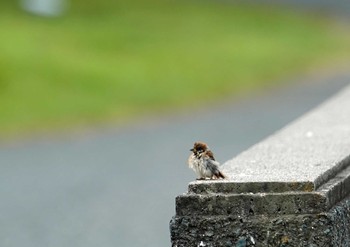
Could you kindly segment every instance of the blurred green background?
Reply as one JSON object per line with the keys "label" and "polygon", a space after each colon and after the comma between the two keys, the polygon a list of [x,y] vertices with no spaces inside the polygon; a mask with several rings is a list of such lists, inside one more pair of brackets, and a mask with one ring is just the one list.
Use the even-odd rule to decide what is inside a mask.
{"label": "blurred green background", "polygon": [[102,124],[108,122],[123,123],[148,114],[166,114],[183,109],[193,109],[235,95],[276,85],[289,76],[304,73],[310,70],[333,65],[350,57],[350,29],[322,15],[299,12],[284,8],[208,1],[135,0],[123,1],[97,0],[91,1],[74,0],[63,16],[47,18],[26,13],[19,7],[19,3],[11,0],[2,0],[0,7],[0,136],[11,137],[28,133]]}

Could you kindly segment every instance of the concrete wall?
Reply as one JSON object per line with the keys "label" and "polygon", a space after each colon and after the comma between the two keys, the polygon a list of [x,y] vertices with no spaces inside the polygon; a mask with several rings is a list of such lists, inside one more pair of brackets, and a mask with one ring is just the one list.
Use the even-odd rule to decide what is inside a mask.
{"label": "concrete wall", "polygon": [[182,247],[203,246],[309,246],[350,246],[350,91],[348,87],[323,104],[260,143],[255,145],[231,160],[227,161],[221,168],[229,178],[225,180],[205,181],[197,181],[189,184],[188,192],[176,198],[176,214],[170,222],[170,227],[172,246]]}

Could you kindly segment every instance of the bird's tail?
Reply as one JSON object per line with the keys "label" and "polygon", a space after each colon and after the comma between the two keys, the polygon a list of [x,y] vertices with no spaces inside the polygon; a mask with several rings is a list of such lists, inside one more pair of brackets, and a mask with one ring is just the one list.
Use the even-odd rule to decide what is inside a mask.
{"label": "bird's tail", "polygon": [[228,177],[226,176],[222,173],[222,172],[218,170],[216,174],[213,176],[217,179],[222,178],[222,179],[226,179]]}

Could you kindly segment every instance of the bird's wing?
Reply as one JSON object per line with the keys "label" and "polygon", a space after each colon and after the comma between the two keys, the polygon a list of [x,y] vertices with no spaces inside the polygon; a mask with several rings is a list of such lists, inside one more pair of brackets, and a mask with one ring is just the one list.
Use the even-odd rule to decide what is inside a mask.
{"label": "bird's wing", "polygon": [[219,169],[219,164],[220,166],[219,162],[216,161],[209,158],[207,158],[206,163],[207,168],[211,171],[214,176],[214,178],[218,179],[219,178],[223,178],[223,179],[227,178]]}
{"label": "bird's wing", "polygon": [[216,161],[210,158],[207,158],[206,160],[206,164],[209,170],[214,174],[215,174],[219,171],[218,166],[219,166],[219,162]]}
{"label": "bird's wing", "polygon": [[207,150],[206,153],[210,158],[211,159],[214,161],[215,161],[215,159],[212,151],[211,150]]}

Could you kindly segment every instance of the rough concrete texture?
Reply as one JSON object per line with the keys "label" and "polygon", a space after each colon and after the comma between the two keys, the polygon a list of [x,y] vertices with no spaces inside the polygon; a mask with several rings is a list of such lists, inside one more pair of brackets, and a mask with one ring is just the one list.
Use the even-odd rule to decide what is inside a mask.
{"label": "rough concrete texture", "polygon": [[335,206],[328,213],[311,214],[272,216],[268,217],[263,215],[243,217],[239,215],[221,216],[192,216],[180,217],[176,216],[171,220],[170,224],[172,247],[197,247],[201,246],[210,247],[231,247],[260,246],[264,247],[273,246],[328,247],[350,247],[350,197]]}
{"label": "rough concrete texture", "polygon": [[[225,182],[220,180],[214,181],[203,181],[190,183],[187,194],[181,195],[176,198],[176,213],[178,216],[201,215],[229,215],[233,214],[248,215],[267,215],[278,214],[282,215],[289,214],[312,214],[325,212],[349,194],[350,190],[350,167],[348,167],[314,191],[311,184],[303,184],[308,186],[302,186],[302,183],[265,183],[262,185],[269,185],[272,187],[259,187],[262,183],[243,183],[235,183],[228,181]],[[276,193],[273,189],[280,185],[284,188],[283,193],[280,192]],[[252,189],[250,193],[243,193],[248,187]]]}
{"label": "rough concrete texture", "polygon": [[257,144],[251,148],[225,163],[222,167],[224,173],[234,182],[255,182],[266,183],[271,182],[292,183],[313,183],[315,189],[332,177],[346,166],[348,162],[344,162],[350,155],[350,133],[350,86],[317,108],[284,128],[276,134]]}
{"label": "rough concrete texture", "polygon": [[211,180],[191,182],[187,193],[176,197],[176,214],[170,222],[171,239],[173,247],[210,246],[306,246],[310,247],[323,246],[350,246],[350,137],[350,87],[349,87],[314,110],[267,139],[251,148],[223,165],[222,170],[231,178],[226,180]]}
{"label": "rough concrete texture", "polygon": [[325,212],[328,207],[327,199],[324,195],[317,193],[310,193],[268,194],[259,193],[257,194],[231,194],[225,195],[221,194],[215,195],[190,195],[178,196],[176,199],[176,216],[188,216],[235,215],[247,216],[254,215],[268,215],[305,214]]}
{"label": "rough concrete texture", "polygon": [[229,180],[197,180],[199,181],[191,182],[189,185],[188,191],[191,193],[201,194],[224,193],[237,193],[235,194],[244,193],[281,193],[291,191],[311,192],[315,190],[314,183],[310,182],[295,182],[291,183],[281,182],[236,182]]}

